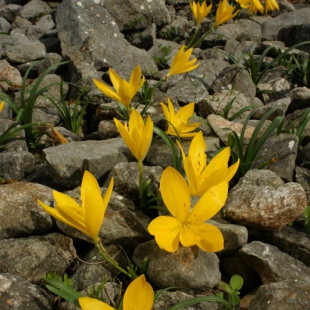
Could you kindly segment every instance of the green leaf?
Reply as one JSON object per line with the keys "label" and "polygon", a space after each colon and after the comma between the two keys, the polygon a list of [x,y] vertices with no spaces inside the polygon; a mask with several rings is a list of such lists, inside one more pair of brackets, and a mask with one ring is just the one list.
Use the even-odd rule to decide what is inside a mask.
{"label": "green leaf", "polygon": [[230,304],[225,300],[221,298],[213,296],[202,296],[198,297],[192,298],[181,302],[173,306],[166,310],[175,310],[182,309],[189,306],[197,304],[203,302],[217,302],[222,304],[228,307],[230,307]]}
{"label": "green leaf", "polygon": [[238,275],[233,275],[230,280],[230,285],[235,291],[236,289],[236,291],[241,289],[243,285],[244,282],[242,277]]}
{"label": "green leaf", "polygon": [[234,294],[230,295],[229,293],[228,297],[228,301],[231,305],[235,306],[239,304],[240,300],[240,297]]}

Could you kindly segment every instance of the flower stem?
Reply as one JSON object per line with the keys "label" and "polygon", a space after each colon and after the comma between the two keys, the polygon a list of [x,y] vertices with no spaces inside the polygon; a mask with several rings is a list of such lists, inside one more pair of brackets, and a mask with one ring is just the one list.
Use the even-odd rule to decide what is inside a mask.
{"label": "flower stem", "polygon": [[139,196],[140,206],[143,206],[143,164],[141,160],[139,161],[138,162],[139,178]]}
{"label": "flower stem", "polygon": [[101,240],[99,240],[97,244],[95,246],[102,257],[102,258],[110,264],[115,268],[124,274],[131,278],[137,278],[137,276],[133,270],[127,271],[121,267],[119,265],[113,258],[111,258],[105,249],[101,242]]}
{"label": "flower stem", "polygon": [[[201,44],[202,41],[212,32],[216,29],[213,24],[210,29],[198,40],[193,44],[192,45],[193,38],[192,39],[189,44],[188,44],[186,49],[188,49],[190,47],[194,48],[200,44]],[[195,33],[193,37],[197,34]],[[197,32],[198,31],[198,27],[197,30],[196,32]]]}
{"label": "flower stem", "polygon": [[199,28],[200,27],[196,27],[195,32],[192,37],[189,43],[186,45],[185,50],[187,50],[192,47],[192,45],[197,35]]}

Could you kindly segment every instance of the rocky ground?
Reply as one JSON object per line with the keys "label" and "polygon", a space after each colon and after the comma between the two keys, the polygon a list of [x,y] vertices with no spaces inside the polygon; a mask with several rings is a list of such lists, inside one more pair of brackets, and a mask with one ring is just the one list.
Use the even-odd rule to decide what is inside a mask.
{"label": "rocky ground", "polygon": [[[98,261],[98,255],[88,239],[80,232],[51,218],[37,203],[37,199],[53,206],[52,189],[65,191],[76,198],[84,170],[88,170],[95,175],[104,190],[113,174],[115,181],[114,191],[99,235],[111,254],[125,267],[131,259],[139,268],[146,256],[149,260],[147,277],[156,289],[180,285],[189,289],[163,293],[154,306],[155,310],[164,310],[184,299],[216,292],[221,279],[227,282],[236,273],[244,278],[240,309],[310,309],[310,248],[309,235],[304,229],[305,218],[300,216],[309,203],[310,187],[309,155],[310,123],[304,128],[302,142],[292,128],[297,128],[302,115],[310,104],[310,76],[306,73],[301,80],[282,64],[269,69],[256,86],[245,68],[245,60],[249,52],[260,56],[269,45],[283,49],[309,39],[310,8],[304,3],[279,2],[280,11],[265,16],[249,16],[243,11],[237,20],[221,25],[215,32],[204,39],[200,47],[193,51],[201,66],[188,74],[174,76],[160,86],[155,93],[153,106],[149,111],[156,123],[163,119],[160,101],[167,102],[167,94],[176,105],[182,106],[194,100],[196,114],[204,119],[201,126],[208,147],[207,153],[210,158],[223,146],[227,145],[228,133],[232,130],[240,133],[248,112],[231,121],[232,115],[250,104],[259,106],[248,125],[244,136],[247,143],[256,125],[270,107],[281,107],[266,121],[268,126],[278,115],[284,119],[282,133],[272,134],[263,147],[249,172],[239,180],[234,180],[224,210],[229,222],[216,217],[211,222],[223,232],[226,247],[219,253],[206,253],[194,248],[181,248],[175,255],[161,251],[146,230],[151,218],[137,209],[138,185],[137,164],[117,132],[111,112],[116,105],[94,88],[93,78],[108,80],[108,67],[112,68],[126,79],[138,63],[147,79],[152,85],[166,73],[172,58],[182,43],[190,38],[194,27],[187,0],[94,0],[51,2],[39,0],[0,0],[0,56],[0,92],[8,94],[18,102],[23,75],[32,66],[27,83],[31,86],[42,72],[51,65],[65,60],[69,62],[45,76],[42,85],[56,84],[48,89],[55,98],[60,98],[59,85],[61,78],[86,89],[90,101],[80,134],[76,135],[61,127],[56,127],[70,142],[62,145],[50,131],[40,141],[41,153],[29,152],[26,142],[21,138],[4,145],[0,154],[0,174],[5,182],[0,187],[0,309],[44,310],[58,309],[53,295],[46,290],[42,277],[48,272],[67,273],[73,280],[73,287],[84,292],[93,284],[106,280],[103,292],[107,300],[113,299],[118,289],[115,271]],[[163,168],[173,164],[173,158],[167,146],[160,140],[155,140],[146,159],[145,178],[152,180],[152,189],[156,192]],[[60,119],[56,108],[46,97],[40,96],[34,106],[33,121],[59,126]],[[14,123],[7,102],[1,116],[0,133]],[[292,52],[294,56],[309,59],[309,45],[304,45]],[[215,302],[198,304],[185,309],[221,309]],[[202,23],[202,32],[207,30],[214,19],[212,15]],[[64,302],[59,305],[60,309],[75,309],[74,305]],[[227,116],[223,117],[226,105],[234,98],[233,104]],[[271,61],[277,55],[268,54],[266,61]],[[183,147],[188,148],[190,141],[183,140]],[[68,92],[67,83],[63,89]]]}

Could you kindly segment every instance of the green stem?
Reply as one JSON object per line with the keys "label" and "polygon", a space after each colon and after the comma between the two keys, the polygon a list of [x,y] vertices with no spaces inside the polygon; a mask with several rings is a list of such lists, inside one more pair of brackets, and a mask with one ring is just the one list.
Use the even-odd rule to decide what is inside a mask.
{"label": "green stem", "polygon": [[188,44],[187,46],[186,44],[185,51],[192,47],[192,45],[197,35],[199,28],[200,27],[196,27],[195,32],[192,37],[189,43]]}
{"label": "green stem", "polygon": [[138,161],[139,177],[139,194],[140,206],[142,201],[143,203],[143,164],[141,160],[139,161]]}
{"label": "green stem", "polygon": [[[194,48],[200,44],[201,44],[202,41],[212,32],[216,29],[214,25],[212,25],[210,29],[198,40],[193,44],[191,45],[193,46],[188,45],[187,48],[188,49],[190,47]],[[191,42],[189,43],[192,43],[192,39]]]}
{"label": "green stem", "polygon": [[130,272],[127,271],[121,267],[119,265],[115,260],[111,258],[105,249],[100,240],[99,240],[97,244],[95,245],[99,253],[105,261],[106,261],[110,264],[115,268],[121,272],[126,275],[130,278],[137,278],[137,275],[132,271],[134,270],[130,270]]}

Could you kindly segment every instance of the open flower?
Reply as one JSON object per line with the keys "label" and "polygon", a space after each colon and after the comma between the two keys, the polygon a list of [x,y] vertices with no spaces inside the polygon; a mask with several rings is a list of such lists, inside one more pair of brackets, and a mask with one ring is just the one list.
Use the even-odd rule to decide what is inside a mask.
{"label": "open flower", "polygon": [[195,136],[198,132],[191,132],[200,126],[200,123],[195,123],[189,124],[189,118],[193,115],[195,102],[190,103],[185,106],[181,108],[175,114],[173,103],[168,96],[168,108],[164,103],[160,103],[162,107],[165,117],[168,123],[168,127],[166,133],[170,135],[184,137],[191,137]]}
{"label": "open flower", "polygon": [[195,69],[199,66],[199,63],[196,63],[197,59],[198,58],[195,58],[191,60],[188,59],[190,59],[193,48],[187,49],[184,53],[184,51],[185,46],[184,43],[175,55],[167,75],[166,76],[167,79],[170,76],[185,73],[191,71]]}
{"label": "open flower", "polygon": [[228,2],[228,0],[221,0],[219,4],[216,12],[216,16],[214,26],[215,28],[233,18],[239,13],[239,10],[234,13],[235,7],[236,6],[231,6]]}
{"label": "open flower", "polygon": [[[123,310],[151,310],[154,302],[154,292],[150,284],[146,280],[144,275],[141,275],[132,282],[130,284],[125,292],[123,302]],[[82,297],[78,299],[80,306],[83,310],[115,310],[114,308],[103,302],[97,299],[92,298],[88,297]]]}
{"label": "open flower", "polygon": [[96,84],[97,88],[101,90],[105,95],[121,103],[130,111],[130,105],[133,98],[142,86],[145,80],[144,75],[141,80],[141,69],[138,64],[133,71],[130,78],[129,82],[125,80],[120,78],[116,72],[110,67],[109,70],[109,75],[112,83],[115,90],[111,89],[111,87],[104,83],[94,78],[94,83]]}
{"label": "open flower", "polygon": [[270,12],[268,11],[279,10],[279,6],[276,0],[265,0],[265,13],[266,13]]}
{"label": "open flower", "polygon": [[211,188],[201,197],[191,211],[190,208],[190,191],[184,179],[178,171],[171,167],[167,167],[163,172],[160,183],[160,188],[163,200],[165,204],[172,216],[160,216],[156,218],[149,224],[148,229],[149,233],[155,236],[155,240],[160,248],[169,252],[176,252],[180,243],[186,247],[197,245],[201,250],[209,252],[216,252],[222,250],[224,245],[223,236],[219,229],[205,222],[217,214],[224,204],[227,198],[228,192],[228,182],[223,182]]}
{"label": "open flower", "polygon": [[119,131],[122,138],[138,162],[142,162],[146,156],[152,141],[153,133],[153,122],[148,114],[147,119],[145,124],[143,119],[138,110],[132,109],[129,120],[129,123],[125,122],[124,126],[118,119],[114,118],[114,121]]}
{"label": "open flower", "polygon": [[200,2],[190,1],[190,7],[193,15],[196,22],[196,25],[199,26],[204,18],[208,15],[212,7],[212,5],[211,3],[208,7],[205,0],[201,5]]}
{"label": "open flower", "polygon": [[184,169],[186,174],[191,196],[200,196],[202,195],[211,188],[222,182],[229,182],[237,171],[239,164],[239,160],[228,168],[228,163],[230,155],[230,148],[226,147],[215,156],[212,159],[207,166],[207,157],[205,153],[206,145],[201,130],[193,139],[190,145],[188,156],[185,156],[183,149],[179,142],[177,141],[181,150],[184,164]]}
{"label": "open flower", "polygon": [[0,102],[0,113],[1,113],[4,107],[4,101]]}
{"label": "open flower", "polygon": [[263,6],[259,0],[237,0],[237,1],[243,9],[248,9],[248,14],[251,14],[252,12],[255,14],[257,14],[258,11],[262,13],[264,13],[264,8]]}
{"label": "open flower", "polygon": [[79,230],[92,238],[92,239],[96,245],[99,240],[99,232],[103,222],[104,214],[112,192],[113,186],[113,177],[112,179],[103,198],[102,198],[99,186],[94,176],[89,172],[85,170],[83,177],[81,188],[81,205],[78,204],[76,200],[64,194],[54,190],[53,193],[56,204],[56,208],[51,207],[38,200],[38,202],[43,208],[48,213],[58,220]]}

